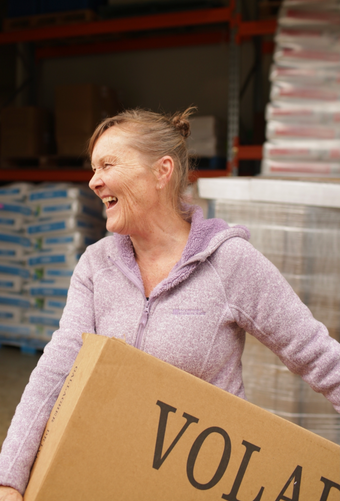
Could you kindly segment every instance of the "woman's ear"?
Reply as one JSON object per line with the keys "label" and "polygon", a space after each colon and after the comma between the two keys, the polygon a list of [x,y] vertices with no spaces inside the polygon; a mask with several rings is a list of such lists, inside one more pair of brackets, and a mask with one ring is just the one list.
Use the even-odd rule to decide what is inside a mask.
{"label": "woman's ear", "polygon": [[162,189],[167,186],[171,178],[174,168],[174,161],[171,156],[164,156],[156,162],[155,169],[154,169],[157,181],[156,188],[158,189]]}

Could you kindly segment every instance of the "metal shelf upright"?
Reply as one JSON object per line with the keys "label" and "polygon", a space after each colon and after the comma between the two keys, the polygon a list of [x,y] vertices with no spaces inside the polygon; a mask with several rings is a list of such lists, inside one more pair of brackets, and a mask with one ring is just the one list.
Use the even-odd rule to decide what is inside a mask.
{"label": "metal shelf upright", "polygon": [[230,44],[229,49],[230,53],[229,60],[229,81],[228,104],[228,141],[227,171],[228,175],[237,175],[239,162],[241,160],[262,160],[262,145],[240,145],[239,136],[240,93],[240,44],[245,40],[255,36],[271,35],[275,33],[278,22],[274,19],[255,21],[243,21],[241,14],[241,0],[231,0],[231,25]]}

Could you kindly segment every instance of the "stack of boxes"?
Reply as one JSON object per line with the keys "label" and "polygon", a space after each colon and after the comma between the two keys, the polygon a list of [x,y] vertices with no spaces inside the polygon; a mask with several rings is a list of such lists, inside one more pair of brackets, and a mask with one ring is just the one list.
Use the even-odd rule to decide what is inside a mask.
{"label": "stack of boxes", "polygon": [[101,121],[109,116],[115,115],[117,111],[117,104],[115,93],[108,87],[103,85],[87,84],[57,86],[56,90],[55,113],[55,124],[57,151],[59,155],[74,156],[86,156],[87,144],[95,128]]}
{"label": "stack of boxes", "polygon": [[52,117],[50,113],[44,109],[31,106],[26,106],[22,107],[9,107],[4,109],[1,114],[1,125],[0,138],[1,142],[0,151],[3,158],[23,158],[50,154],[53,150]]}
{"label": "stack of boxes", "polygon": [[[335,208],[293,204],[238,200],[216,200],[215,205],[215,215],[224,219],[230,224],[242,224],[248,227],[251,233],[250,243],[275,264],[302,300],[311,310],[315,318],[324,323],[327,327],[331,336],[340,342],[340,209]],[[250,401],[335,442],[340,443],[340,417],[329,402],[321,395],[314,392],[300,377],[293,374],[282,364],[278,357],[255,339],[248,335],[243,359],[244,379],[247,397]]]}
{"label": "stack of boxes", "polygon": [[264,158],[262,164],[262,175],[297,175],[340,176],[340,11],[338,3],[331,0],[320,1],[284,0],[278,21],[279,27],[276,36],[276,49],[274,55],[274,63],[270,75],[272,83],[271,100],[266,110],[267,128],[266,132],[267,140],[264,146]]}
{"label": "stack of boxes", "polygon": [[55,119],[54,128],[52,114],[44,109],[32,106],[16,107],[7,107],[1,112],[0,147],[0,152],[2,159],[31,159],[39,157],[47,157],[56,153],[61,157],[74,157],[78,159],[86,158],[88,141],[97,125],[104,119],[117,113],[118,109],[116,94],[112,89],[104,85],[88,84],[63,85],[56,88],[55,105],[54,115]]}
{"label": "stack of boxes", "polygon": [[201,116],[190,119],[191,133],[187,141],[189,155],[197,160],[198,168],[211,169],[225,169],[226,163],[226,149],[227,129],[226,122],[214,116]]}
{"label": "stack of boxes", "polygon": [[[3,321],[0,326],[0,342],[16,343],[22,346],[42,346],[48,342],[53,332],[58,328],[61,315],[66,302],[67,291],[74,268],[86,247],[103,237],[105,233],[105,222],[102,216],[102,204],[89,188],[85,186],[60,183],[53,185],[40,185],[33,187],[23,183],[21,187],[21,201],[11,200],[11,206],[17,211],[21,210],[23,214],[21,218],[15,217],[22,225],[0,234],[0,239],[5,243],[0,255],[2,261],[0,269],[3,273],[0,282],[0,317]],[[11,186],[0,191],[1,201],[8,197],[15,187]],[[9,203],[3,203],[4,210],[9,210]]]}

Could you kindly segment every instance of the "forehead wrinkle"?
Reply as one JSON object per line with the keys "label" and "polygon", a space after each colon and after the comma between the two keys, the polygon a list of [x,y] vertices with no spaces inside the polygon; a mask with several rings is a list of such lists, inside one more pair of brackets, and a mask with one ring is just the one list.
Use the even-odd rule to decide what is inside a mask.
{"label": "forehead wrinkle", "polygon": [[104,156],[100,159],[100,163],[106,163],[110,162],[111,163],[115,163],[119,162],[119,158],[115,155],[114,155],[109,154]]}
{"label": "forehead wrinkle", "polygon": [[102,157],[98,159],[97,160],[96,158],[97,162],[93,162],[92,160],[91,164],[92,168],[95,168],[95,163],[96,163],[101,166],[103,166],[107,163],[111,163],[115,164],[119,163],[119,159],[116,155],[112,155],[108,154],[110,155],[105,155]]}

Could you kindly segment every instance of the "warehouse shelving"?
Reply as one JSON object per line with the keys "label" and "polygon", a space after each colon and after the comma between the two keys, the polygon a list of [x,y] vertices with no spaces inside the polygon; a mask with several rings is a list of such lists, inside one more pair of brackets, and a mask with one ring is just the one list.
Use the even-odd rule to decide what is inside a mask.
{"label": "warehouse shelving", "polygon": [[[88,182],[91,178],[93,172],[89,169],[76,169],[72,168],[66,169],[48,169],[26,168],[20,169],[0,169],[0,181],[6,182],[13,181],[40,182]],[[219,177],[225,175],[223,170],[196,170],[190,173],[190,181],[193,182],[202,177]]]}
{"label": "warehouse shelving", "polygon": [[[276,20],[244,22],[237,8],[237,3],[232,0],[229,7],[219,7],[130,17],[48,27],[44,27],[0,33],[0,45],[26,42],[35,43],[35,60],[57,57],[70,57],[74,55],[82,55],[131,50],[139,50],[196,45],[213,44],[229,41],[234,47],[250,37],[272,34],[276,31]],[[32,169],[0,169],[0,181],[22,180],[29,181],[88,181],[91,175],[90,171],[75,169],[59,170]],[[231,135],[232,141],[226,170],[198,170],[192,174],[192,179],[228,175],[237,169],[239,159],[262,159],[262,145],[239,145],[236,122],[234,118],[234,131]],[[234,96],[229,91],[229,100],[234,99],[239,90],[235,81],[234,86]],[[179,28],[192,28],[190,32],[180,33],[173,32]],[[230,71],[238,71],[237,66]]]}

